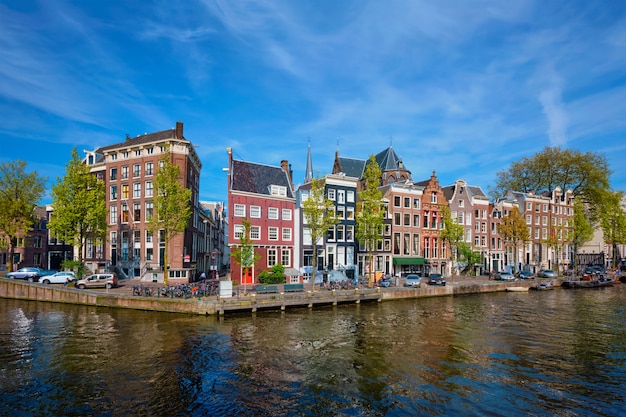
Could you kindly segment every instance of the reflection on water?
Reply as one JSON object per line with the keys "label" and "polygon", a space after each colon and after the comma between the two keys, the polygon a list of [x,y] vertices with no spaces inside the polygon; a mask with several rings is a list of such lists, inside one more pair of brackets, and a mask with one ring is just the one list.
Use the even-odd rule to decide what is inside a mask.
{"label": "reflection on water", "polygon": [[405,416],[410,415],[535,415],[600,416],[621,415],[626,407],[626,330],[625,317],[626,285],[598,290],[557,290],[532,293],[502,293],[428,299],[262,313],[217,318],[51,304],[0,299],[0,401],[5,415],[43,416],[72,415],[212,416],[287,415]]}

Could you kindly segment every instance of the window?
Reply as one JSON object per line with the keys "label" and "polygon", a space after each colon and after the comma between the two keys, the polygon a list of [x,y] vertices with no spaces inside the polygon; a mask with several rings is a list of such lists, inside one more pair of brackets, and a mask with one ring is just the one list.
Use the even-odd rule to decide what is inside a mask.
{"label": "window", "polygon": [[133,232],[133,239],[135,244],[140,244],[141,242],[141,231],[137,230]]}
{"label": "window", "polygon": [[146,243],[152,243],[153,241],[153,232],[149,230],[146,230]]}
{"label": "window", "polygon": [[128,184],[123,184],[122,187],[122,199],[123,199],[127,200],[129,197],[129,188]]}
{"label": "window", "polygon": [[111,154],[111,160],[113,161],[117,160],[117,156],[118,157],[117,153],[113,154]]}
{"label": "window", "polygon": [[273,207],[269,207],[271,208],[268,208],[268,218],[274,220],[279,219],[278,208]]}
{"label": "window", "polygon": [[343,190],[338,190],[337,193],[337,202],[340,204],[345,204],[345,191]]}
{"label": "window", "polygon": [[278,240],[278,228],[276,227],[269,227],[268,230],[268,236],[269,240]]}
{"label": "window", "polygon": [[413,201],[413,208],[416,209],[420,209],[420,199],[418,198],[414,198]]}
{"label": "window", "polygon": [[335,239],[335,229],[334,227],[330,227],[327,232],[327,240],[332,241],[336,240]]}
{"label": "window", "polygon": [[270,185],[270,193],[271,195],[286,196],[286,186]]}
{"label": "window", "polygon": [[355,195],[354,191],[347,191],[347,202],[350,203],[354,203],[355,199]]}
{"label": "window", "polygon": [[259,226],[250,226],[250,239],[253,240],[260,240],[261,237],[260,228]]}
{"label": "window", "polygon": [[261,207],[259,206],[250,206],[250,217],[253,218],[261,218]]}
{"label": "window", "polygon": [[245,205],[241,204],[235,204],[234,207],[234,216],[237,217],[245,217],[246,214]]}
{"label": "window", "polygon": [[133,208],[133,221],[135,222],[139,222],[141,219],[141,207],[140,203],[134,203]]}
{"label": "window", "polygon": [[148,197],[152,197],[153,195],[153,185],[152,181],[146,181],[145,185],[146,187],[145,192],[145,196]]}
{"label": "window", "polygon": [[397,212],[395,213],[394,214],[394,225],[399,226],[401,225],[401,213]]}
{"label": "window", "polygon": [[128,205],[124,204],[122,206],[122,223],[128,223],[129,219],[129,214]]}
{"label": "window", "polygon": [[459,207],[462,208],[464,207],[464,200],[459,200]]}
{"label": "window", "polygon": [[267,251],[268,267],[272,267],[272,266],[276,265],[277,259],[276,260],[277,255],[276,253],[276,249],[268,249]]}
{"label": "window", "polygon": [[487,231],[487,227],[486,222],[482,222],[481,225],[481,231],[482,233],[486,233]]}
{"label": "window", "polygon": [[328,189],[327,194],[329,199],[334,201],[335,199],[335,189]]}
{"label": "window", "polygon": [[292,211],[289,209],[282,209],[282,220],[291,221],[292,219]]}
{"label": "window", "polygon": [[400,196],[394,196],[394,207],[400,207],[401,203],[401,199]]}
{"label": "window", "polygon": [[117,207],[116,205],[112,205],[111,207],[110,205],[110,224],[117,224]]}
{"label": "window", "polygon": [[135,155],[136,157],[141,156],[141,150],[137,149],[139,150],[135,150]]}
{"label": "window", "polygon": [[354,239],[354,226],[350,225],[347,225],[345,229],[345,240],[349,242],[353,241]]}
{"label": "window", "polygon": [[282,240],[285,241],[291,241],[292,239],[292,229],[290,228],[282,228]]}
{"label": "window", "polygon": [[291,265],[290,260],[290,250],[288,249],[282,249],[281,254],[281,262],[283,266],[289,266]]}
{"label": "window", "polygon": [[147,154],[152,154],[154,153],[154,149],[153,147],[149,147],[148,149],[147,147]]}
{"label": "window", "polygon": [[234,225],[234,235],[236,239],[241,239],[243,236],[244,229],[243,225]]}
{"label": "window", "polygon": [[110,187],[110,199],[113,200],[117,200],[118,196],[118,189],[117,185],[114,185]]}
{"label": "window", "polygon": [[437,194],[436,192],[432,192],[431,195],[431,203],[437,203]]}
{"label": "window", "polygon": [[404,197],[404,207],[406,208],[410,208],[410,198],[408,197]]}
{"label": "window", "polygon": [[532,203],[528,202],[527,205],[527,211],[533,210],[532,209]]}
{"label": "window", "polygon": [[354,218],[355,208],[353,207],[347,207],[346,210],[346,219],[350,220],[354,220],[355,216]]}
{"label": "window", "polygon": [[146,251],[146,260],[150,261],[153,260],[153,248],[147,248]]}
{"label": "window", "polygon": [[345,217],[345,207],[343,206],[338,206],[337,209],[336,214],[336,218],[339,219],[344,219]]}
{"label": "window", "polygon": [[128,179],[129,167],[127,166],[123,166],[122,169],[121,174],[121,178],[124,179]]}
{"label": "window", "polygon": [[403,215],[404,219],[404,226],[410,226],[411,224],[411,218],[410,214],[406,213]]}
{"label": "window", "polygon": [[151,202],[147,202],[145,203],[146,211],[146,220],[148,220],[152,218],[153,214],[153,203]]}
{"label": "window", "polygon": [[133,167],[133,177],[135,178],[140,176],[140,164],[134,164]]}
{"label": "window", "polygon": [[419,214],[415,214],[414,216],[413,214],[413,227],[420,227],[420,216]]}
{"label": "window", "polygon": [[530,225],[531,223],[532,225],[532,216],[530,215],[526,215],[526,224]]}
{"label": "window", "polygon": [[419,255],[419,234],[414,234],[413,237],[412,251],[412,255]]}
{"label": "window", "polygon": [[152,162],[147,162],[145,165],[145,174],[146,176],[150,176],[153,175],[154,165],[154,163]]}
{"label": "window", "polygon": [[123,154],[123,158],[127,159],[129,157],[129,153],[128,151],[124,151]]}
{"label": "window", "polygon": [[140,198],[141,196],[141,183],[137,183],[139,182],[133,184],[133,197],[136,198]]}
{"label": "window", "polygon": [[394,233],[393,244],[393,253],[396,255],[400,255],[400,233]]}
{"label": "window", "polygon": [[336,240],[339,241],[344,241],[345,237],[344,235],[345,227],[344,225],[337,225],[336,230]]}
{"label": "window", "polygon": [[403,236],[403,254],[405,255],[409,255],[411,246],[410,245],[410,234],[406,233]]}
{"label": "window", "polygon": [[110,173],[110,180],[116,180],[117,178],[117,168],[111,168]]}

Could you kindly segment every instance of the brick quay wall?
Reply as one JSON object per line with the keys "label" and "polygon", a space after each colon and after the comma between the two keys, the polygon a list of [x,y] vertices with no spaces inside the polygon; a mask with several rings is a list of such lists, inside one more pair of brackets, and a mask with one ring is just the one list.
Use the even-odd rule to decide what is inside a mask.
{"label": "brick quay wall", "polygon": [[48,285],[4,278],[0,278],[0,298],[4,298],[117,308],[202,315],[221,315],[238,312],[255,312],[261,310],[278,310],[283,311],[290,308],[313,308],[317,306],[370,302],[377,302],[428,297],[449,296],[504,291],[511,286],[522,286],[529,287],[536,284],[535,280],[512,282],[490,281],[485,278],[455,278],[455,282],[450,282],[445,286],[431,286],[424,284],[419,288],[392,287],[388,288],[358,288],[347,290],[338,290],[314,289],[310,284],[305,284],[305,290],[296,293],[280,291],[274,294],[256,294],[252,292],[243,293],[240,288],[234,297],[173,298],[136,296],[132,296],[132,286],[140,283],[136,281],[121,281],[119,287],[111,289],[93,289],[85,290],[59,285]]}

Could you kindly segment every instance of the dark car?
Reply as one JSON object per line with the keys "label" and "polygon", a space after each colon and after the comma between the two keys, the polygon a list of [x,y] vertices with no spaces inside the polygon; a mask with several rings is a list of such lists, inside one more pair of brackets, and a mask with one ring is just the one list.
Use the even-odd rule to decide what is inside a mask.
{"label": "dark car", "polygon": [[533,273],[530,271],[521,271],[520,273],[519,271],[518,277],[521,279],[532,279],[535,277]]}
{"label": "dark car", "polygon": [[428,285],[435,285],[444,286],[446,285],[446,281],[442,274],[430,274],[429,276]]}
{"label": "dark car", "polygon": [[538,277],[543,278],[558,278],[558,276],[555,271],[551,270],[543,269],[545,270],[540,270],[537,274]]}
{"label": "dark car", "polygon": [[23,279],[27,280],[31,282],[37,281],[38,278],[41,274],[41,269],[36,267],[25,267],[19,269],[16,271],[5,274],[7,278],[19,279]]}

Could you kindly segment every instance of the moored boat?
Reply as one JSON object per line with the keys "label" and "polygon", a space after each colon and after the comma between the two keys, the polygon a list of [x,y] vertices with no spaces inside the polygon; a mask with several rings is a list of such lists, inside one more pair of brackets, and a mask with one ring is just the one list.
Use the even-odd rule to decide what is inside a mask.
{"label": "moored boat", "polygon": [[509,287],[506,287],[505,291],[510,292],[527,292],[529,289],[529,287],[519,286],[513,286]]}
{"label": "moored boat", "polygon": [[541,282],[535,285],[530,287],[530,289],[535,290],[550,290],[554,289],[554,285],[552,281],[548,282]]}
{"label": "moored boat", "polygon": [[598,288],[602,287],[611,286],[614,284],[613,280],[607,279],[593,279],[591,280],[569,280],[563,281],[562,286],[564,288],[576,289],[577,288]]}

